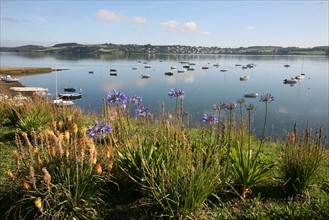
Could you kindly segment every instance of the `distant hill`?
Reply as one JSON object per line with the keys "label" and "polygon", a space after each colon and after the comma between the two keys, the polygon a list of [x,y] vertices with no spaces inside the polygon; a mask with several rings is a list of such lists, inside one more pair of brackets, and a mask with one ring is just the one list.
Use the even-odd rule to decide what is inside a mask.
{"label": "distant hill", "polygon": [[28,45],[17,47],[0,47],[0,52],[30,52],[54,54],[86,55],[99,54],[110,54],[114,53],[129,54],[239,54],[270,55],[289,55],[293,54],[302,55],[329,55],[329,46],[318,46],[311,48],[285,47],[275,46],[257,46],[233,48],[208,47],[176,45],[153,45],[149,44],[143,45],[130,44],[126,45],[107,43],[103,44],[85,45],[72,42],[70,43],[65,43],[57,44],[51,47],[46,47],[35,45]]}

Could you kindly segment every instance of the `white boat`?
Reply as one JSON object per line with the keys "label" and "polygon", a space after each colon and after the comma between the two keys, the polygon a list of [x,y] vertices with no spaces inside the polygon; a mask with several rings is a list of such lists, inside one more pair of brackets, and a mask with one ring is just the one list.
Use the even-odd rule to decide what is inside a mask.
{"label": "white boat", "polygon": [[219,70],[222,72],[227,72],[229,70],[226,68]]}
{"label": "white boat", "polygon": [[171,66],[171,69],[177,69],[177,67],[175,66]]}
{"label": "white boat", "polygon": [[240,81],[249,81],[250,77],[247,75],[240,77]]}
{"label": "white boat", "polygon": [[67,100],[80,99],[82,97],[82,93],[60,93],[62,94],[58,94],[58,96],[60,99]]}
{"label": "white boat", "polygon": [[146,79],[151,78],[151,75],[149,74],[142,74],[141,77],[142,78]]}
{"label": "white boat", "polygon": [[297,79],[293,78],[289,79],[285,79],[284,81],[284,84],[295,84],[299,82]]}
{"label": "white boat", "polygon": [[5,75],[7,76],[3,76],[1,79],[6,82],[8,83],[11,82],[19,82],[19,79],[17,78],[13,78],[9,75]]}
{"label": "white boat", "polygon": [[245,93],[244,96],[246,98],[257,98],[258,97],[258,93]]}
{"label": "white boat", "polygon": [[10,87],[10,90],[17,92],[48,92],[48,88],[36,87]]}
{"label": "white boat", "polygon": [[151,68],[151,66],[149,65],[145,65],[144,68]]}
{"label": "white boat", "polygon": [[52,103],[56,106],[61,107],[65,107],[74,105],[74,102],[69,100],[64,100],[60,98],[58,98],[58,86],[57,71],[56,72],[56,76],[55,74],[56,78],[55,80],[56,84],[56,99],[51,101],[53,102]]}
{"label": "white boat", "polygon": [[302,73],[302,74],[295,76],[295,80],[296,79],[300,81],[304,80],[305,74]]}
{"label": "white boat", "polygon": [[202,65],[202,69],[209,69],[209,66],[207,65],[203,66]]}
{"label": "white boat", "polygon": [[70,106],[74,105],[74,102],[72,101],[60,99],[55,99],[57,100],[53,100],[53,104],[57,106]]}

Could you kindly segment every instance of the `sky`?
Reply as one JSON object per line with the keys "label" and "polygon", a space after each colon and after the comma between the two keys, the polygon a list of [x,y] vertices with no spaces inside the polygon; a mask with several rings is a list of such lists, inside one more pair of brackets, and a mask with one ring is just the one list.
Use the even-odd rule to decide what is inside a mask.
{"label": "sky", "polygon": [[177,45],[231,48],[255,46],[266,46],[299,47],[304,48],[318,46],[329,46],[328,30],[329,26],[328,16],[329,10],[328,0],[318,1],[286,1],[282,0],[268,1],[238,1],[234,0],[228,1],[190,1],[184,0],[178,1],[150,0],[146,1],[108,0],[96,1],[79,0],[73,1],[49,0],[40,1],[21,0],[0,0],[0,17],[1,21],[0,32],[0,47],[12,47],[30,44],[46,46],[52,46],[59,43],[74,42],[84,44],[97,44],[110,43],[114,44],[161,45]]}

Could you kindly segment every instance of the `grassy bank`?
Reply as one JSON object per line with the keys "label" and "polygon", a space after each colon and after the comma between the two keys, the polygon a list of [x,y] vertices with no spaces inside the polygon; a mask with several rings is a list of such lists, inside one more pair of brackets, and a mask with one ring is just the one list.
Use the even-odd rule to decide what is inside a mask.
{"label": "grassy bank", "polygon": [[157,218],[192,219],[328,219],[329,199],[329,166],[326,136],[320,126],[316,129],[295,127],[287,136],[286,141],[267,141],[272,139],[266,136],[266,115],[273,98],[270,94],[263,94],[260,100],[266,107],[262,139],[256,139],[252,132],[253,111],[254,106],[246,103],[241,98],[237,102],[219,103],[214,106],[214,114],[205,114],[201,120],[205,123],[201,128],[186,128],[188,118],[184,110],[183,99],[184,91],[178,89],[169,91],[168,95],[173,98],[176,112],[166,112],[164,107],[158,112],[151,112],[143,105],[141,96],[127,97],[123,92],[111,91],[104,102],[104,111],[98,115],[86,114],[76,108],[57,108],[37,98],[18,106],[11,103],[0,102],[0,148],[2,157],[0,172],[0,211],[2,219],[73,219],[153,219]]}

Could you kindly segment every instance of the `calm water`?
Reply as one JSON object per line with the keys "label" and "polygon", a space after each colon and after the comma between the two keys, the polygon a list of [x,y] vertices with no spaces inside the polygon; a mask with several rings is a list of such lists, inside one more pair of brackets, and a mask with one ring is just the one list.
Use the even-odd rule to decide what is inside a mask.
{"label": "calm water", "polygon": [[[184,106],[190,117],[190,126],[202,125],[201,117],[205,113],[212,113],[212,106],[220,101],[224,102],[233,101],[243,97],[244,93],[256,92],[260,95],[264,93],[271,93],[276,100],[269,104],[269,111],[267,129],[267,133],[279,138],[286,131],[291,131],[296,121],[300,130],[304,129],[308,122],[313,128],[319,123],[324,125],[326,133],[328,133],[328,84],[329,66],[328,57],[322,56],[250,56],[228,55],[161,55],[157,56],[135,55],[118,57],[114,56],[104,56],[95,58],[29,55],[23,55],[8,53],[1,53],[1,66],[10,66],[48,67],[57,68],[68,68],[69,70],[58,72],[58,90],[61,91],[65,87],[77,87],[83,89],[83,98],[74,102],[79,106],[89,112],[101,111],[102,101],[111,90],[116,89],[123,92],[128,96],[137,94],[143,96],[143,103],[149,107],[152,112],[159,112],[161,103],[164,102],[167,110],[172,111],[175,106],[175,100],[168,97],[168,91],[172,88],[182,88],[185,92]],[[44,74],[22,77],[20,79],[23,85],[48,87],[51,94],[55,94],[55,73]],[[251,103],[255,105],[253,129],[260,135],[265,115],[265,104],[256,99],[245,99],[247,104]],[[174,76],[165,76],[165,72],[170,70],[171,66],[176,66],[180,69],[183,65],[178,61],[187,61],[195,63],[196,70],[185,73],[178,73],[174,70]],[[296,76],[301,73],[305,73],[305,80],[293,86],[282,83],[284,79]],[[245,65],[253,62],[257,66],[250,69],[243,69],[235,64]],[[118,70],[118,76],[110,76],[109,71],[111,67]],[[240,76],[249,75],[251,79],[247,82],[240,81]],[[142,79],[140,74],[151,74],[151,79]],[[150,64],[152,69],[144,69],[143,60]],[[209,65],[208,71],[201,68],[205,65]],[[227,68],[229,72],[220,72],[222,68]],[[219,68],[212,65],[216,63],[220,63]],[[132,67],[138,67],[138,70],[132,70]],[[234,111],[239,114],[239,107]],[[94,74],[89,74],[88,71],[94,71]],[[283,66],[289,64],[288,68]]]}

